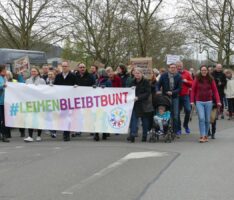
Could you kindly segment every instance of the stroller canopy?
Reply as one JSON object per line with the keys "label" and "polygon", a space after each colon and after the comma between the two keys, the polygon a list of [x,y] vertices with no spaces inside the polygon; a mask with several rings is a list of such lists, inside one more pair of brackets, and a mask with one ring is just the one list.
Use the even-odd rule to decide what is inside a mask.
{"label": "stroller canopy", "polygon": [[160,94],[156,94],[155,96],[154,94],[153,100],[153,104],[154,108],[158,108],[160,106],[165,106],[167,110],[169,110],[171,106],[171,101],[170,97]]}

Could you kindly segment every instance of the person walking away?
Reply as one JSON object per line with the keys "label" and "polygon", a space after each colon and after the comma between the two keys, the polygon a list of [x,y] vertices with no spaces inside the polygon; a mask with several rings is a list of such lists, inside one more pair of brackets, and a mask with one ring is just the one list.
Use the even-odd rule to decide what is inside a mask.
{"label": "person walking away", "polygon": [[[76,75],[71,72],[69,64],[67,61],[63,61],[62,64],[62,72],[56,75],[54,83],[54,85],[58,85],[71,86],[77,87],[78,83]],[[65,142],[70,141],[70,132],[68,131],[64,131],[63,138]]]}
{"label": "person walking away", "polygon": [[9,132],[9,128],[5,126],[5,121],[4,104],[4,98],[5,88],[7,87],[6,82],[7,82],[6,77],[6,69],[5,65],[0,65],[0,126],[1,138],[2,142],[11,142],[7,139],[7,135]]}
{"label": "person walking away", "polygon": [[177,134],[181,135],[182,133],[181,122],[181,118],[180,113],[183,108],[185,113],[184,119],[183,126],[185,130],[186,134],[190,134],[190,130],[188,125],[189,123],[191,111],[190,98],[190,89],[192,88],[192,84],[193,80],[191,75],[184,67],[183,62],[180,61],[176,63],[177,69],[180,74],[182,79],[182,83],[181,90],[179,94],[179,111],[178,126],[178,130]]}
{"label": "person walking away", "polygon": [[179,94],[181,90],[182,80],[181,75],[178,73],[176,65],[177,64],[171,63],[168,68],[168,72],[166,72],[163,74],[161,76],[158,83],[158,93],[160,94],[161,88],[162,90],[162,94],[170,97],[172,101],[172,107],[171,111],[173,124],[173,132],[178,136],[176,137],[180,137],[180,134],[178,126],[179,112]]}
{"label": "person walking away", "polygon": [[224,119],[224,99],[225,97],[224,90],[226,86],[227,82],[225,74],[223,72],[223,68],[221,64],[216,64],[215,70],[213,71],[212,75],[214,78],[216,84],[216,88],[217,87],[220,98],[221,103],[222,105],[220,109],[221,119]]}
{"label": "person walking away", "polygon": [[130,124],[130,135],[127,139],[133,143],[134,141],[135,143],[135,138],[138,131],[138,119],[141,118],[143,131],[142,138],[142,142],[146,142],[147,140],[147,134],[149,130],[149,127],[150,119],[152,116],[153,109],[152,102],[151,89],[150,84],[148,80],[144,78],[142,69],[138,68],[134,68],[134,74],[135,78],[132,82],[131,87],[136,87],[135,94],[135,101]]}
{"label": "person walking away", "polygon": [[224,91],[225,94],[228,102],[228,116],[229,114],[228,120],[231,120],[234,112],[234,79],[232,73],[232,71],[231,70],[227,70],[226,74],[227,84]]}
{"label": "person walking away", "polygon": [[217,104],[217,106],[221,106],[221,104],[219,94],[216,85],[215,81],[208,71],[208,68],[204,65],[200,66],[200,71],[193,82],[191,94],[191,104],[193,107],[195,103],[196,105],[198,116],[199,125],[200,137],[199,142],[201,143],[208,142],[208,134],[210,123],[210,119],[213,103],[212,104],[213,98]]}
{"label": "person walking away", "polygon": [[[41,78],[40,75],[39,69],[35,67],[32,67],[31,70],[31,76],[30,78],[26,80],[26,84],[42,85],[46,84],[44,79]],[[31,129],[28,129],[29,135],[29,136],[23,140],[26,142],[32,142],[34,141],[33,136],[33,131],[35,130]],[[41,141],[41,135],[42,131],[43,130],[39,129],[36,131],[38,132],[36,140],[37,142]]]}

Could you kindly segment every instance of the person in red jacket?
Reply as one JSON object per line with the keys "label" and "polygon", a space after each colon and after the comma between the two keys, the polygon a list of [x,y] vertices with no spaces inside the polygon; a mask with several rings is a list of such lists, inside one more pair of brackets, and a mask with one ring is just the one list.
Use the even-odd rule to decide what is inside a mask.
{"label": "person in red jacket", "polygon": [[213,105],[213,100],[216,102],[217,106],[221,106],[220,98],[219,95],[214,78],[212,77],[208,71],[208,70],[207,66],[203,65],[204,66],[201,66],[199,74],[196,77],[194,81],[192,86],[191,97],[191,104],[193,107],[196,102],[196,106],[198,115],[199,124],[200,136],[200,140],[199,140],[201,143],[208,142],[208,133],[210,125],[210,118]]}
{"label": "person in red jacket", "polygon": [[122,87],[122,83],[121,78],[117,75],[115,73],[111,67],[107,67],[106,70],[106,74],[107,72],[108,76],[111,81],[112,85],[112,87]]}
{"label": "person in red jacket", "polygon": [[[182,78],[182,85],[181,90],[179,96],[179,105],[180,111],[184,108],[185,115],[184,119],[183,126],[185,129],[186,134],[190,134],[190,130],[188,125],[189,123],[190,115],[191,111],[190,98],[190,90],[192,86],[193,80],[192,76],[191,76],[190,72],[185,69],[184,70],[183,62],[179,61],[176,64],[178,72],[179,72]],[[177,135],[181,135],[182,132],[180,115],[179,113],[178,126],[178,130]]]}

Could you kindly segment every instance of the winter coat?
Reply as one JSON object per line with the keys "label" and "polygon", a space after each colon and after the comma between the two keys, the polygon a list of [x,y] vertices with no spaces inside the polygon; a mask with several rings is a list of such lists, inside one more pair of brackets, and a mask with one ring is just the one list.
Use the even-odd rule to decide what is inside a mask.
{"label": "winter coat", "polygon": [[26,80],[26,84],[36,84],[34,85],[46,84],[45,80],[39,76],[35,77],[34,79],[34,77],[30,77],[30,78]]}
{"label": "winter coat", "polygon": [[69,72],[65,79],[64,78],[62,73],[58,74],[55,79],[54,84],[55,85],[60,85],[71,86],[78,85],[78,83],[76,75],[70,72]]}
{"label": "winter coat", "polygon": [[[216,84],[220,97],[223,97],[224,95],[224,89],[226,86],[227,82],[225,74],[221,71],[221,72],[214,71],[212,74],[213,77],[216,83]],[[221,85],[219,84],[220,82],[221,84]]]}
{"label": "winter coat", "polygon": [[131,87],[135,86],[136,87],[136,91],[135,94],[138,99],[134,104],[134,108],[133,108],[136,113],[137,116],[141,117],[147,115],[147,116],[153,112],[152,100],[151,91],[151,87],[149,81],[143,78],[142,79],[140,82],[135,81],[137,80],[135,79],[133,80],[131,86]]}
{"label": "winter coat", "polygon": [[230,79],[227,79],[227,84],[224,91],[226,96],[226,98],[234,98],[234,78]]}
{"label": "winter coat", "polygon": [[95,85],[95,81],[94,76],[86,71],[82,77],[79,73],[76,74],[79,87],[80,86],[91,86]]}
{"label": "winter coat", "polygon": [[159,92],[162,87],[162,93],[165,95],[167,95],[167,92],[170,91],[172,92],[172,97],[174,98],[178,97],[181,90],[182,80],[182,79],[179,73],[175,74],[174,79],[174,87],[171,91],[170,87],[169,78],[168,72],[164,72],[166,73],[162,74],[159,80],[158,85],[158,90]]}

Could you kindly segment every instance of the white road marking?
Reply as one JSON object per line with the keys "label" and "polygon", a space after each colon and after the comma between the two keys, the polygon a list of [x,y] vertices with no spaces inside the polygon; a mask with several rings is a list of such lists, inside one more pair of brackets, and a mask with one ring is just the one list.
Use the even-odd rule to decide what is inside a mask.
{"label": "white road marking", "polygon": [[17,146],[14,148],[19,149],[21,149],[25,147],[23,146]]}
{"label": "white road marking", "polygon": [[94,174],[86,179],[83,180],[79,183],[69,188],[62,192],[63,195],[73,195],[75,191],[77,191],[78,190],[101,177],[105,176],[106,175],[116,168],[122,165],[128,161],[130,160],[137,159],[141,159],[157,157],[161,157],[168,156],[168,154],[164,152],[157,152],[151,151],[153,152],[136,152],[130,153],[124,157],[117,161],[111,164],[105,168]]}
{"label": "white road marking", "polygon": [[56,147],[52,149],[58,150],[61,150],[61,147]]}

